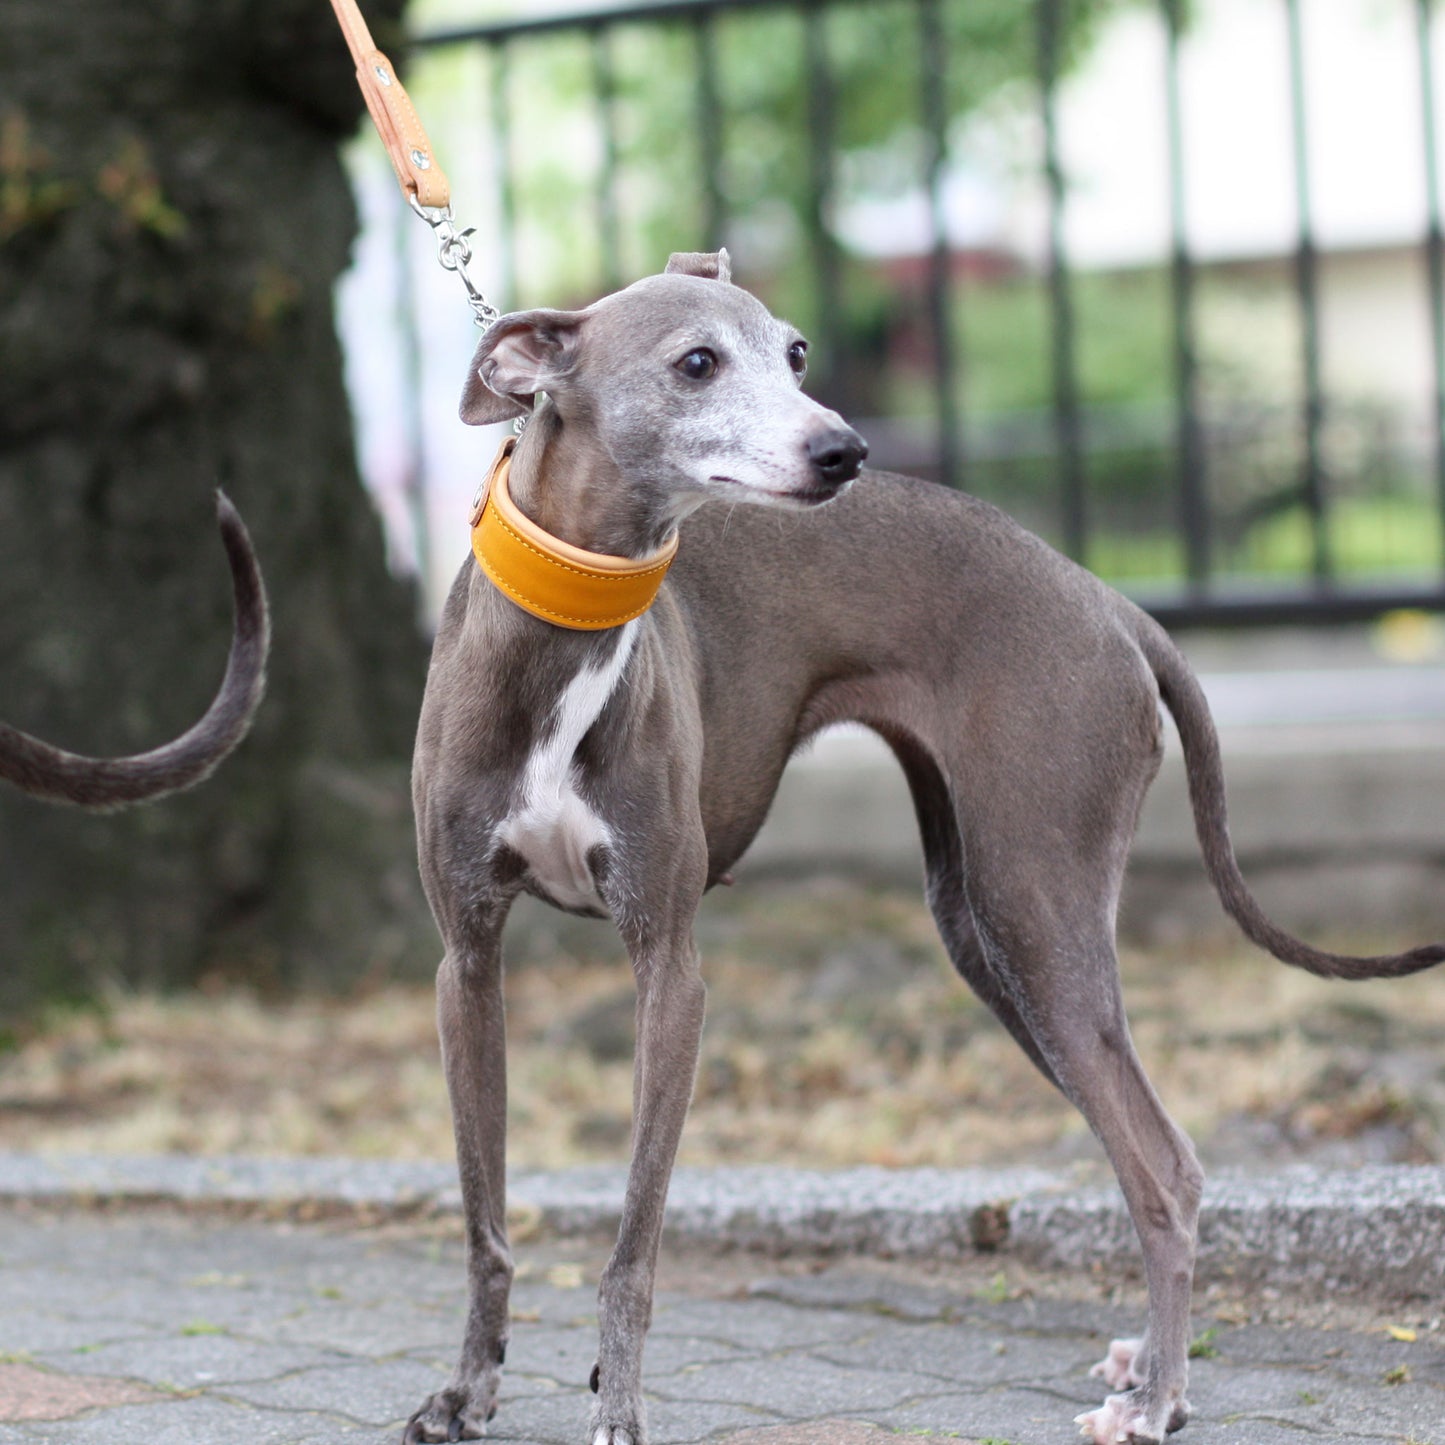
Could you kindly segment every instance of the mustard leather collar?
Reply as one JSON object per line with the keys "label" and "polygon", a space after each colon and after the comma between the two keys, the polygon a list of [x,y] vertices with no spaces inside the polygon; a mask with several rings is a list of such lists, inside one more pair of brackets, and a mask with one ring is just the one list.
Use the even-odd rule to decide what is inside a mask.
{"label": "mustard leather collar", "polygon": [[488,578],[514,603],[537,618],[567,629],[590,631],[617,627],[638,617],[651,606],[679,547],[676,533],[657,553],[641,561],[590,552],[556,538],[525,516],[509,496],[508,478],[516,437],[505,440],[474,505],[471,520],[473,553]]}

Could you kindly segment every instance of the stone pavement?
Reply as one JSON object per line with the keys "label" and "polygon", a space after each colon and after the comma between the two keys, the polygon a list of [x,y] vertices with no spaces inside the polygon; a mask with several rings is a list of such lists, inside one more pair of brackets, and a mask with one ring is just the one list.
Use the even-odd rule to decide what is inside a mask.
{"label": "stone pavement", "polygon": [[[1000,1250],[1026,1264],[1123,1272],[1137,1265],[1138,1247],[1117,1186],[1102,1164],[1067,1169],[890,1169],[866,1167],[823,1171],[766,1166],[676,1169],[668,1197],[667,1234],[672,1242],[738,1247],[781,1254],[804,1252],[941,1260]],[[1221,1172],[1207,1177],[1199,1224],[1198,1277],[1271,1287],[1445,1295],[1445,1166],[1363,1166],[1345,1170],[1293,1165],[1263,1173]],[[451,1164],[354,1159],[145,1156],[60,1156],[0,1152],[0,1202],[259,1209],[313,1218],[349,1214],[391,1219],[460,1214],[460,1196]],[[511,1171],[508,1208],[514,1232],[574,1237],[616,1234],[627,1172],[618,1164],[549,1171]]]}
{"label": "stone pavement", "polygon": [[[270,1218],[257,1188],[245,1190],[144,1205],[137,1189],[120,1202],[27,1199],[1,1159],[0,1178],[11,1178],[0,1212],[0,1445],[181,1445],[396,1441],[403,1417],[444,1378],[459,1340],[465,1302],[456,1216],[360,1202],[377,1189],[355,1187],[350,1214],[305,1224],[306,1202],[293,1191]],[[933,1263],[794,1251],[777,1255],[668,1243],[646,1365],[654,1445],[877,1445],[898,1435],[1032,1445],[1075,1439],[1071,1418],[1102,1398],[1086,1371],[1111,1336],[1137,1329],[1139,1296],[1109,1268],[1043,1268],[1022,1263],[1010,1248]],[[1438,1279],[1409,1302],[1353,1280],[1353,1293],[1235,1279],[1218,1262],[1197,1296],[1192,1421],[1182,1441],[1208,1445],[1360,1440],[1445,1445],[1445,1344]],[[595,1341],[595,1282],[605,1251],[596,1237],[559,1237],[545,1228],[546,1207],[532,1204],[520,1213],[514,1331],[504,1397],[490,1438],[520,1445],[581,1445]],[[1331,1198],[1344,1210],[1349,1177],[1338,1177]],[[337,1190],[315,1212],[341,1208]],[[1441,1251],[1426,1217],[1427,1246]]]}

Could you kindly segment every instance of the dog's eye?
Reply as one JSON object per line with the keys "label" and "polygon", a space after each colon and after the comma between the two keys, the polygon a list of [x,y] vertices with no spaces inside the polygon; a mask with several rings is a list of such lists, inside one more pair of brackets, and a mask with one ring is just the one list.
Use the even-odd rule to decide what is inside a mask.
{"label": "dog's eye", "polygon": [[795,375],[799,380],[803,379],[807,371],[807,343],[801,340],[795,340],[788,350],[788,362]]}
{"label": "dog's eye", "polygon": [[698,348],[684,355],[676,364],[676,368],[690,380],[703,381],[713,376],[718,368],[718,359],[714,352],[705,348]]}

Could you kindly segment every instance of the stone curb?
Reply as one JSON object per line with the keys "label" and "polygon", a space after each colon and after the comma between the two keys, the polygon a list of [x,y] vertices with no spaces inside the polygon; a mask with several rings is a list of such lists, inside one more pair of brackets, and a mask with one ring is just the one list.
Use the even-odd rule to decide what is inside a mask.
{"label": "stone curb", "polygon": [[[989,1252],[1071,1270],[1138,1267],[1138,1248],[1121,1196],[1099,1171],[881,1169],[821,1171],[752,1167],[677,1170],[668,1201],[668,1230],[673,1239],[781,1253],[796,1251],[944,1259]],[[1223,1174],[1207,1184],[1200,1222],[1199,1276],[1241,1283],[1415,1293],[1445,1288],[1445,1166],[1369,1167],[1328,1171],[1300,1166],[1270,1174]],[[397,1216],[459,1213],[460,1199],[451,1165],[334,1159],[47,1156],[0,1153],[0,1204],[31,1202],[82,1204],[164,1203],[182,1207],[253,1208],[299,1214],[362,1213]],[[559,1171],[517,1171],[509,1180],[512,1219],[519,1233],[537,1229],[564,1236],[612,1233],[620,1216],[625,1180],[622,1166],[597,1166]]]}

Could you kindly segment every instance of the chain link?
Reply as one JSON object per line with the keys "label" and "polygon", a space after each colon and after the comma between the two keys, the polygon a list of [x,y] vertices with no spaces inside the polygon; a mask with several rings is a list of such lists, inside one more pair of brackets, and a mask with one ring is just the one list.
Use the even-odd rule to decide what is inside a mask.
{"label": "chain link", "polygon": [[476,228],[457,229],[451,207],[439,208],[422,206],[413,194],[408,199],[411,207],[432,229],[438,241],[438,261],[444,269],[456,273],[466,290],[468,302],[476,325],[484,329],[497,320],[500,313],[488,300],[470,276],[467,268],[473,256],[469,240]]}
{"label": "chain link", "polygon": [[[438,240],[438,260],[443,269],[456,273],[465,288],[475,324],[482,329],[490,327],[500,316],[498,309],[490,303],[466,270],[473,256],[469,240],[476,228],[457,229],[450,206],[443,208],[424,207],[414,195],[409,195],[408,200],[411,207],[432,229]],[[520,437],[529,418],[524,415],[514,421],[513,430]]]}

